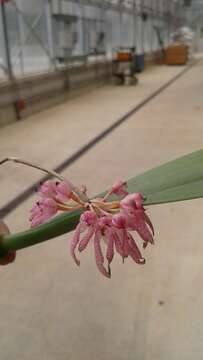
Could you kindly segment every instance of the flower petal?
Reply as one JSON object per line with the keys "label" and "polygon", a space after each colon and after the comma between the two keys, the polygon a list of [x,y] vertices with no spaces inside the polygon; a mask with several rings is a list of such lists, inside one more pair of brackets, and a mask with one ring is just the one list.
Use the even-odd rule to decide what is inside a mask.
{"label": "flower petal", "polygon": [[102,253],[100,241],[101,241],[102,235],[100,230],[97,230],[95,233],[94,242],[95,256],[96,264],[99,270],[105,277],[110,278],[110,272],[106,270],[103,264],[104,262],[104,258]]}
{"label": "flower petal", "polygon": [[80,251],[78,252],[81,252],[85,250],[89,242],[93,235],[95,230],[93,226],[90,226],[87,231],[83,238],[81,240],[79,244],[78,250]]}
{"label": "flower petal", "polygon": [[134,261],[138,264],[145,264],[145,259],[143,258],[141,253],[136,243],[131,234],[128,233],[128,240],[129,250],[129,254]]}
{"label": "flower petal", "polygon": [[114,237],[112,231],[112,229],[111,228],[107,228],[107,230],[105,232],[105,236],[107,239],[107,248],[106,257],[108,261],[109,265],[112,261],[114,256]]}
{"label": "flower petal", "polygon": [[127,222],[126,217],[124,213],[121,212],[117,214],[112,217],[112,222],[113,226],[117,227],[118,229],[122,229],[126,228],[127,224]]}
{"label": "flower petal", "polygon": [[80,262],[77,258],[75,254],[75,250],[79,241],[80,237],[81,224],[79,223],[76,228],[72,238],[70,242],[70,249],[71,255],[73,258],[75,262],[79,267],[80,264]]}
{"label": "flower petal", "polygon": [[112,187],[111,193],[112,191],[112,193],[117,195],[124,196],[128,195],[128,192],[126,190],[127,186],[127,182],[125,182],[121,180],[119,181],[117,181]]}
{"label": "flower petal", "polygon": [[124,246],[124,239],[122,238],[122,234],[118,233],[120,232],[115,232],[114,235],[114,241],[116,250],[121,257],[122,257],[123,261],[124,261],[124,260],[126,256],[125,257]]}
{"label": "flower petal", "polygon": [[55,198],[61,202],[66,202],[70,199],[70,195],[72,191],[72,187],[70,183],[66,180],[64,181],[60,181],[62,182],[57,183],[56,190],[56,194]]}
{"label": "flower petal", "polygon": [[145,222],[147,223],[151,230],[153,235],[153,237],[155,233],[153,225],[148,215],[145,213]]}
{"label": "flower petal", "polygon": [[154,244],[154,240],[152,235],[147,226],[144,222],[141,227],[140,225],[136,230],[140,236],[144,241],[144,242],[148,242],[152,244]]}
{"label": "flower petal", "polygon": [[54,197],[56,193],[56,182],[52,180],[48,180],[42,184],[38,191],[39,195],[43,198],[54,198]]}
{"label": "flower petal", "polygon": [[96,214],[92,211],[88,211],[90,210],[86,211],[81,215],[80,219],[81,223],[85,223],[87,225],[93,225],[97,222],[97,218]]}

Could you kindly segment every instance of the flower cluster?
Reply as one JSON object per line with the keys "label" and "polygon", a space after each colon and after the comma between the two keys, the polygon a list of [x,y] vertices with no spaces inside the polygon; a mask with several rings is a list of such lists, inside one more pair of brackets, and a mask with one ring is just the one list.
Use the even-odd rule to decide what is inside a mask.
{"label": "flower cluster", "polygon": [[[105,276],[111,278],[111,272],[110,265],[114,257],[116,251],[123,259],[130,257],[138,264],[144,264],[145,260],[142,255],[132,235],[133,230],[139,235],[143,242],[143,247],[154,243],[154,231],[153,226],[143,206],[144,198],[140,193],[130,194],[127,191],[127,183],[119,180],[104,197],[96,198],[91,200],[87,197],[86,190],[84,186],[79,190],[67,181],[57,181],[48,180],[39,188],[40,201],[35,204],[32,209],[30,218],[32,227],[37,226],[47,221],[59,211],[64,211],[83,210],[79,223],[75,230],[70,243],[70,252],[76,264],[81,265],[76,252],[81,252],[86,249],[91,240],[93,240],[96,264],[100,272]],[[118,200],[109,200],[113,194],[119,196]],[[105,249],[105,257],[104,254],[104,247]]]}

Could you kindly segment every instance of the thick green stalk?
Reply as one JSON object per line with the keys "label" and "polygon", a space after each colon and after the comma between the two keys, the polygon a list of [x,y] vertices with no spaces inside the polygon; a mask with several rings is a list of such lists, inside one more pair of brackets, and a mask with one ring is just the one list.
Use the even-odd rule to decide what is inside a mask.
{"label": "thick green stalk", "polygon": [[13,234],[8,235],[0,238],[0,256],[5,254],[6,252],[23,249],[24,248],[35,245],[59,236],[69,232],[73,230],[76,226],[79,220],[80,212],[73,212],[69,214],[65,213],[57,216],[54,220],[30,230],[24,232]]}

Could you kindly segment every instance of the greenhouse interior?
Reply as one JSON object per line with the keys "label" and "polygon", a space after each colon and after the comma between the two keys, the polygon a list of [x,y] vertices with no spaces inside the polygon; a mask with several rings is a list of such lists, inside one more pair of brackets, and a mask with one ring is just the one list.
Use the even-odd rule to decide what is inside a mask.
{"label": "greenhouse interior", "polygon": [[0,173],[1,195],[0,220],[0,279],[1,283],[0,310],[0,360],[181,360],[202,360],[203,348],[203,292],[200,285],[203,274],[203,248],[201,223],[203,214],[203,62],[203,0],[0,0]]}

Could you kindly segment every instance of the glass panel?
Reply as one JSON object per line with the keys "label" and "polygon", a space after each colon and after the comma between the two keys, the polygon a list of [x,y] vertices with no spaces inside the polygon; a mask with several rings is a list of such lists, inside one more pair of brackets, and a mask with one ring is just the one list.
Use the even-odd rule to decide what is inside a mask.
{"label": "glass panel", "polygon": [[6,4],[6,10],[8,30],[11,61],[13,68],[13,73],[17,76],[37,72],[46,71],[51,68],[51,52],[48,46],[47,17],[45,4],[46,2],[42,0],[35,0],[34,2],[30,0],[16,0],[18,1]]}

